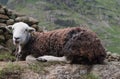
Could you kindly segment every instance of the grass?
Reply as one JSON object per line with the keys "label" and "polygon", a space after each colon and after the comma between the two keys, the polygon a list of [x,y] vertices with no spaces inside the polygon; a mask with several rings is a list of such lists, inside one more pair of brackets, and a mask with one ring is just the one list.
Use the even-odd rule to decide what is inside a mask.
{"label": "grass", "polygon": [[23,71],[23,67],[22,69],[19,65],[11,64],[13,63],[8,63],[7,66],[2,69],[0,69],[0,79],[10,79],[8,78],[17,79],[21,79],[20,76]]}
{"label": "grass", "polygon": [[90,73],[86,75],[82,75],[81,79],[99,79],[97,76],[91,73]]}
{"label": "grass", "polygon": [[0,61],[14,61],[16,59],[14,55],[13,57],[11,54],[12,53],[7,50],[5,51],[6,50],[1,50],[0,53]]}
{"label": "grass", "polygon": [[12,61],[16,59],[15,56],[13,56],[9,54],[0,54],[0,60],[3,61]]}
{"label": "grass", "polygon": [[45,74],[49,72],[49,71],[46,70],[46,67],[49,67],[53,65],[59,64],[64,65],[64,63],[62,62],[40,62],[38,63],[30,64],[28,68],[29,69],[35,72],[36,73],[41,74]]}

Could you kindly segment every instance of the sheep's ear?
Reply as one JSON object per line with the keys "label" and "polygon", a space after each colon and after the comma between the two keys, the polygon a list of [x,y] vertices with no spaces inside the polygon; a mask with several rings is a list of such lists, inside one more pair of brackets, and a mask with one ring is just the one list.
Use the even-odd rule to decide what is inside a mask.
{"label": "sheep's ear", "polygon": [[35,32],[36,30],[34,28],[30,27],[28,28],[28,32],[32,33],[30,32]]}

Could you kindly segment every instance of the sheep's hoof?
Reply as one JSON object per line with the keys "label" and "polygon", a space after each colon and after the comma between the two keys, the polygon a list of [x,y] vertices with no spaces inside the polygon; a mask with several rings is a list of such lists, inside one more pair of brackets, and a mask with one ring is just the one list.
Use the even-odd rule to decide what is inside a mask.
{"label": "sheep's hoof", "polygon": [[37,61],[42,62],[47,62],[47,60],[42,58],[36,58]]}

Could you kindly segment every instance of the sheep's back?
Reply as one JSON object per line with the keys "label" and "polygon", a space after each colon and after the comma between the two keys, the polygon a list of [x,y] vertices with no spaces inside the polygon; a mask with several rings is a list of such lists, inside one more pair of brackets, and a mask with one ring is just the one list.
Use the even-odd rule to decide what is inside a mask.
{"label": "sheep's back", "polygon": [[26,46],[25,45],[24,49],[26,52],[30,52],[32,54],[36,57],[44,55],[51,55],[58,56],[62,56],[64,55],[62,51],[64,46],[73,35],[79,32],[80,32],[80,28],[65,28],[67,29],[62,29],[46,32],[41,32],[43,33],[38,32],[34,32],[30,40]]}

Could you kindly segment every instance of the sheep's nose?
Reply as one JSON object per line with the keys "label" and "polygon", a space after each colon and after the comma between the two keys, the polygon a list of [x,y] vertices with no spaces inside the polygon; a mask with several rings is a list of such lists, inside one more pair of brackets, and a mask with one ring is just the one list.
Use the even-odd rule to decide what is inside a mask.
{"label": "sheep's nose", "polygon": [[21,38],[18,37],[14,37],[16,41],[17,40]]}
{"label": "sheep's nose", "polygon": [[14,37],[15,40],[13,41],[17,44],[21,41],[19,40],[20,38],[19,37]]}

